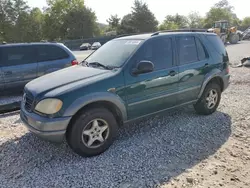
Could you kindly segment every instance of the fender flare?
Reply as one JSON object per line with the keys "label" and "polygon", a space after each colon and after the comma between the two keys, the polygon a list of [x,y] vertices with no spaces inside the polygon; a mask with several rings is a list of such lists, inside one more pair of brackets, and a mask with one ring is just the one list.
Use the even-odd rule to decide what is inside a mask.
{"label": "fender flare", "polygon": [[112,93],[106,92],[99,92],[95,93],[92,93],[84,96],[77,99],[67,108],[63,114],[63,116],[72,116],[74,115],[81,109],[85,106],[89,104],[102,101],[109,102],[116,106],[120,111],[122,116],[123,121],[126,121],[127,119],[127,114],[126,107],[125,103],[119,96]]}
{"label": "fender flare", "polygon": [[212,71],[205,75],[205,77],[201,88],[199,93],[198,98],[199,99],[203,93],[205,89],[205,88],[209,82],[210,81],[214,78],[218,77],[222,79],[223,81],[222,72],[222,71],[218,69],[213,69]]}

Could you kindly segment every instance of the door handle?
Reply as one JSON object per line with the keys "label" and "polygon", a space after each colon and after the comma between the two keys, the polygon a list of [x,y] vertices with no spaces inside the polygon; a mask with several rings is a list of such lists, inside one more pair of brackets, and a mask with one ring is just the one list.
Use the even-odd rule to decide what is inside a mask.
{"label": "door handle", "polygon": [[12,71],[8,71],[4,72],[4,75],[11,75],[12,73]]}
{"label": "door handle", "polygon": [[169,74],[171,76],[175,76],[176,74],[176,72],[174,71],[170,71]]}

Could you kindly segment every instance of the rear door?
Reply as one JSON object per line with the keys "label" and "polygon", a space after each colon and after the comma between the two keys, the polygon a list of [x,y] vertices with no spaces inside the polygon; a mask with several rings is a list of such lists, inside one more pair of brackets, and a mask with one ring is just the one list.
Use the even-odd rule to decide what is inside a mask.
{"label": "rear door", "polygon": [[179,69],[178,88],[179,92],[177,101],[178,104],[182,104],[188,102],[195,101],[197,98],[202,84],[204,80],[205,76],[209,70],[209,64],[213,63],[209,61],[209,55],[204,45],[200,39],[196,35],[192,36],[191,34],[187,36],[181,36],[176,38]]}
{"label": "rear door", "polygon": [[58,46],[49,44],[43,44],[41,45],[37,45],[36,48],[37,52],[38,68],[38,76],[41,76],[58,70],[71,66],[72,57],[62,48]]}
{"label": "rear door", "polygon": [[3,89],[7,92],[16,93],[21,92],[26,84],[37,77],[37,65],[34,48],[30,45],[22,46],[8,46],[4,47],[1,49],[2,57],[2,69],[5,85],[5,89]]}

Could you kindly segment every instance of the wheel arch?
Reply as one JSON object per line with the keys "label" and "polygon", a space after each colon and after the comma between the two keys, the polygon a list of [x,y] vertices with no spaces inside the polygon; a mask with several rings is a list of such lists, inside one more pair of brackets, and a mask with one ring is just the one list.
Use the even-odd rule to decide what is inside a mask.
{"label": "wheel arch", "polygon": [[221,92],[224,91],[224,82],[222,77],[222,73],[221,70],[217,69],[215,69],[215,70],[205,76],[205,78],[200,91],[198,97],[199,99],[202,95],[202,94],[204,91],[207,85],[213,82],[214,83],[218,83],[219,87],[220,85],[221,91]]}
{"label": "wheel arch", "polygon": [[121,123],[127,120],[127,113],[125,103],[120,97],[112,93],[100,92],[102,93],[93,93],[79,98],[72,103],[67,109],[64,113],[63,116],[70,116],[74,117],[72,119],[78,114],[84,110],[91,107],[102,107],[106,108],[112,112],[116,117],[116,119],[120,121],[117,123]]}

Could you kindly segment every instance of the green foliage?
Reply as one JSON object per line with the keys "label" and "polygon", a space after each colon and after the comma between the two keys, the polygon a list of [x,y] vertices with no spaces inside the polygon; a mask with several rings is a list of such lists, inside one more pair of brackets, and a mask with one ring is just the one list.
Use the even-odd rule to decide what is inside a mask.
{"label": "green foliage", "polygon": [[204,20],[200,15],[198,12],[193,12],[189,13],[189,14],[187,18],[188,20],[188,24],[189,28],[203,28]]}
{"label": "green foliage", "polygon": [[216,21],[222,20],[226,20],[229,21],[230,24],[234,26],[238,26],[239,24],[239,20],[234,12],[233,13],[234,8],[235,7],[231,6],[227,0],[221,0],[212,7],[206,15],[204,28],[208,28],[212,27],[213,23]]}
{"label": "green foliage", "polygon": [[177,29],[184,28],[188,27],[188,20],[185,16],[177,14],[175,15],[167,15],[165,19],[161,25],[159,27],[160,30],[166,30]]}
{"label": "green foliage", "polygon": [[241,25],[243,29],[248,29],[246,28],[250,27],[250,17],[245,17],[243,20]]}
{"label": "green foliage", "polygon": [[132,14],[129,14],[125,15],[121,21],[121,25],[118,28],[118,33],[121,34],[135,33],[137,30],[134,26],[134,24],[132,18],[133,17]]}
{"label": "green foliage", "polygon": [[134,7],[132,7],[132,15],[131,19],[132,27],[134,27],[135,28],[137,32],[152,32],[157,30],[158,21],[156,19],[154,15],[149,9],[147,4],[142,2],[143,1],[135,0],[134,3]]}
{"label": "green foliage", "polygon": [[250,26],[250,17],[246,17],[241,21],[234,12],[234,7],[230,5],[227,0],[222,0],[215,4],[209,11],[204,18],[200,16],[198,12],[192,12],[186,16],[177,14],[175,15],[167,15],[164,21],[158,27],[158,22],[153,14],[149,9],[147,4],[140,0],[135,0],[131,12],[126,15],[121,19],[116,15],[111,15],[107,21],[109,25],[104,25],[96,22],[97,19],[95,13],[90,9],[86,7],[83,0],[47,0],[48,7],[42,11],[37,8],[30,9],[25,0],[0,0],[0,42],[4,41],[9,42],[29,42],[45,40],[56,41],[71,39],[80,39],[93,37],[103,35],[107,32],[113,31],[117,31],[118,34],[129,34],[136,33],[153,32],[157,30],[165,30],[185,28],[210,28],[215,21],[224,20],[228,20],[232,26],[238,26],[244,29]]}
{"label": "green foliage", "polygon": [[117,16],[119,15],[111,15],[111,16],[107,21],[109,25],[110,31],[113,30],[117,30],[118,26],[119,28],[120,21],[121,19]]}
{"label": "green foliage", "polygon": [[147,4],[142,2],[143,1],[135,0],[134,2],[134,6],[132,7],[132,11],[131,13],[126,15],[122,18],[121,23],[118,27],[118,33],[121,34],[137,33],[152,32],[157,30],[158,22],[155,17],[154,15],[149,9]]}
{"label": "green foliage", "polygon": [[43,12],[37,8],[30,10],[25,0],[0,0],[0,40],[10,42],[28,42],[46,40],[54,40],[71,39],[84,38],[96,36],[99,36],[101,32],[96,22],[96,17],[94,12],[90,9],[84,6],[84,0],[47,0],[48,6]]}

